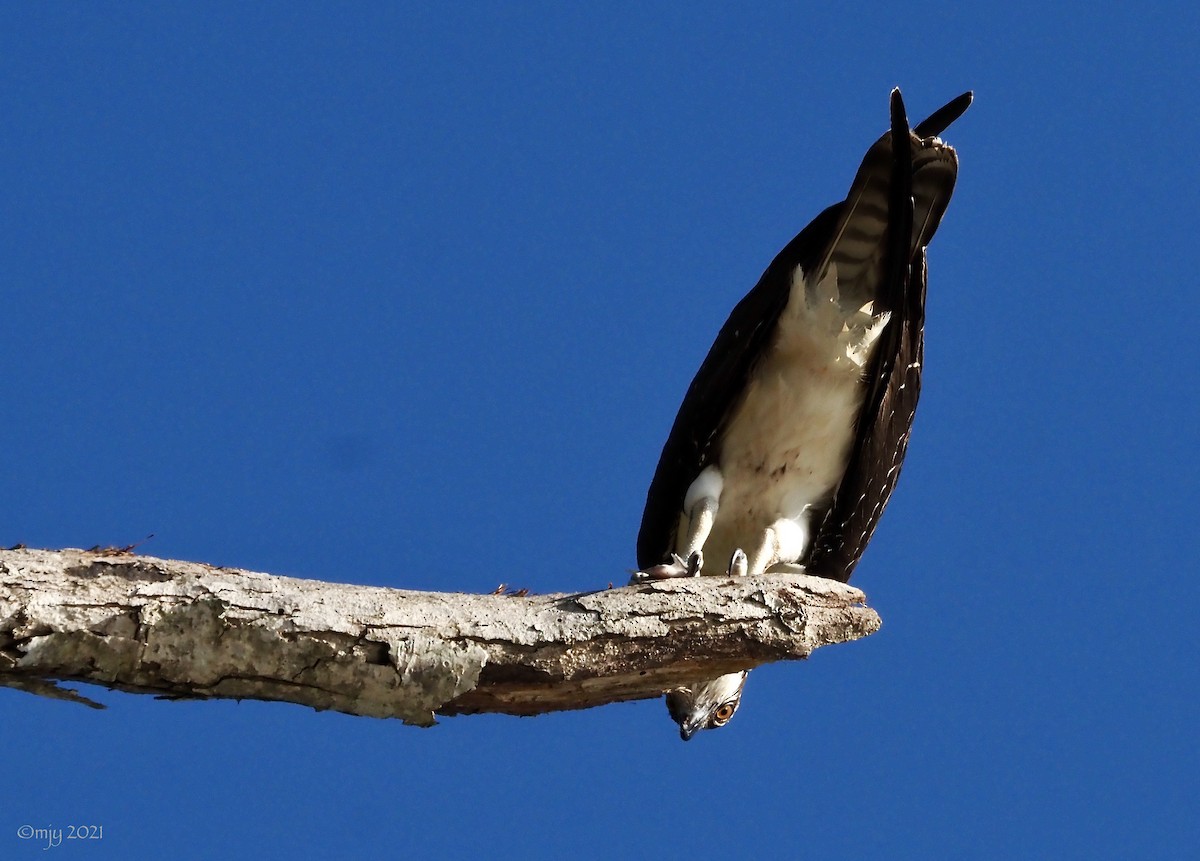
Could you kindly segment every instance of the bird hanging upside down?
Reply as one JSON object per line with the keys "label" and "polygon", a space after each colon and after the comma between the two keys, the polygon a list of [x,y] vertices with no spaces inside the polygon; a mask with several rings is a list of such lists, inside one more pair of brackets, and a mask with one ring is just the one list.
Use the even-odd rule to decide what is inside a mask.
{"label": "bird hanging upside down", "polygon": [[[636,582],[675,576],[763,574],[788,570],[847,582],[895,486],[906,451],[920,388],[926,280],[926,249],[949,203],[957,175],[957,153],[937,137],[971,105],[972,93],[963,94],[911,129],[898,88],[891,93],[891,129],[868,150],[845,200],[823,211],[777,255],[757,284],[734,308],[689,388],[665,444],[648,495],[638,539]],[[747,673],[741,671],[667,692],[667,706],[685,741],[699,730],[724,726],[737,710]]]}

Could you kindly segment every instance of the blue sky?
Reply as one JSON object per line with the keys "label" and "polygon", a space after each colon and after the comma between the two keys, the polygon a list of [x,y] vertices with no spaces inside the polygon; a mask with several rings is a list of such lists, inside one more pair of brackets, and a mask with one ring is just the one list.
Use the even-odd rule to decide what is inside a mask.
{"label": "blue sky", "polygon": [[900,84],[915,120],[967,88],[977,103],[945,136],[960,151],[960,185],[931,253],[925,387],[903,480],[854,579],[885,620],[879,635],[755,672],[729,728],[682,745],[659,701],[529,719],[489,716],[449,719],[430,730],[270,703],[169,703],[92,689],[104,713],[0,689],[7,782],[0,856],[40,854],[18,826],[104,825],[104,840],[57,850],[91,858],[393,855],[399,857],[1184,858],[1197,844],[1197,597],[1196,217],[1200,14],[1190,5],[916,4],[888,10],[878,4],[515,4],[466,7],[305,4],[10,4],[0,11],[0,355],[7,408],[0,426],[0,543],[52,547],[139,542],[150,554],[320,579],[420,589],[489,591],[502,581],[542,592],[593,588],[625,577],[649,478],[683,392],[725,316],[783,244],[846,190],[865,148],[887,127],[887,92]]}

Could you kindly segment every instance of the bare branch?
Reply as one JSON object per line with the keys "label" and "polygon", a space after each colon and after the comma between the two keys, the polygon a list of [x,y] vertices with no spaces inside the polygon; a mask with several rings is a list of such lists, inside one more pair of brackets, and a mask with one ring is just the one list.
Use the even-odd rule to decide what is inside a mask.
{"label": "bare branch", "polygon": [[418,726],[434,724],[434,715],[492,712],[526,715],[653,697],[679,684],[773,661],[804,658],[819,646],[861,638],[879,629],[880,620],[859,591],[842,583],[799,575],[681,579],[593,592],[521,596],[415,592],[305,580],[148,557],[111,549],[87,551],[0,550],[0,684],[89,703],[76,693],[55,686],[58,681],[84,681],[119,690],[178,698],[246,698],[284,701],[359,715],[400,718]]}

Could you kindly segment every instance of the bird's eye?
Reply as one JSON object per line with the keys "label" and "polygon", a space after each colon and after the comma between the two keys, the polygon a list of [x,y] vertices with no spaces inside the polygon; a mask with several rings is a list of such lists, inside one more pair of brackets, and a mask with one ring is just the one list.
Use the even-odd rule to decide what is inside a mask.
{"label": "bird's eye", "polygon": [[728,721],[733,715],[736,707],[730,703],[725,703],[718,707],[714,713],[714,719],[718,724],[722,724]]}

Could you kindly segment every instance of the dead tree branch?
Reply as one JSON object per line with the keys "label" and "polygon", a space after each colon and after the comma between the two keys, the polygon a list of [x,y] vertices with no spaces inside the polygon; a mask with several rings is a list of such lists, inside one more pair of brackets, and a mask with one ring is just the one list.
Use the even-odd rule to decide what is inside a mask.
{"label": "dead tree branch", "polygon": [[178,698],[243,698],[284,701],[359,715],[400,718],[418,726],[434,724],[434,715],[498,712],[527,715],[658,696],[663,690],[690,681],[774,661],[804,658],[819,646],[856,639],[877,631],[881,621],[858,590],[841,583],[799,575],[683,579],[593,592],[521,596],[415,592],[313,581],[134,555],[120,550],[0,550],[0,684],[87,703],[84,697],[58,686],[58,681],[90,682],[113,689]]}

